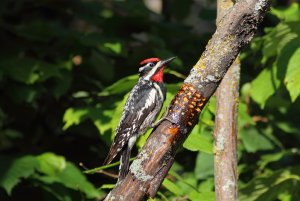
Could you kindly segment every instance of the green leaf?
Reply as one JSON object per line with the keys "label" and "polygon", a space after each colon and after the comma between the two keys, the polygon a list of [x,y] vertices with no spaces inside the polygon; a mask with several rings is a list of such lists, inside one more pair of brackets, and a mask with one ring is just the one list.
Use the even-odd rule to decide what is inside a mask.
{"label": "green leaf", "polygon": [[197,179],[205,179],[213,175],[214,171],[214,165],[213,160],[214,162],[214,157],[212,154],[208,154],[203,152],[199,152],[197,156],[195,170],[195,175]]}
{"label": "green leaf", "polygon": [[[113,167],[118,166],[120,163],[120,161],[116,161],[118,162],[107,164],[109,165],[105,165],[91,169],[83,171],[83,173],[88,174],[95,174],[101,172],[101,170],[107,169]],[[131,162],[136,158],[130,158],[129,162],[130,161]]]}
{"label": "green leaf", "polygon": [[110,43],[106,42],[108,43],[104,43],[103,47],[104,45],[104,47],[109,49],[116,54],[120,54],[122,50],[122,48],[121,43]]}
{"label": "green leaf", "polygon": [[169,176],[170,175],[176,179],[176,185],[181,188],[181,189],[183,192],[183,194],[187,194],[194,190],[197,190],[196,185],[197,187],[197,180],[192,172],[187,172],[183,174],[180,175],[175,172],[176,171],[170,170],[169,172]]}
{"label": "green leaf", "polygon": [[270,124],[268,125],[264,128],[260,130],[260,133],[263,133],[268,139],[271,142],[275,145],[281,148],[282,150],[283,148],[282,141],[277,137],[275,132],[274,131],[273,127]]}
{"label": "green leaf", "polygon": [[64,116],[63,117],[63,122],[65,122],[64,127],[63,125],[63,130],[65,130],[69,128],[69,127],[73,125],[77,125],[87,118],[87,114],[89,113],[89,108],[68,108],[65,112]]}
{"label": "green leaf", "polygon": [[293,133],[298,134],[300,131],[300,129],[295,126],[297,125],[294,125],[287,121],[282,121],[284,122],[277,121],[276,126],[279,128],[283,131],[287,133]]}
{"label": "green leaf", "polygon": [[20,82],[22,82],[26,84],[33,84],[39,81],[40,82],[46,81],[48,79],[52,77],[61,77],[61,75],[57,67],[57,66],[41,61],[36,60],[28,58],[12,58],[14,59],[9,59],[5,60],[0,63],[0,66],[3,66],[5,72],[10,78]]}
{"label": "green leaf", "polygon": [[215,201],[215,193],[213,192],[202,192],[192,191],[189,195],[189,199],[193,201],[205,200],[206,201]]}
{"label": "green leaf", "polygon": [[42,176],[36,176],[35,178],[40,181],[47,184],[51,184],[58,183],[62,184],[67,187],[74,190],[80,191],[86,194],[88,198],[99,198],[102,193],[102,192],[97,190],[86,178],[76,166],[69,162],[67,162],[65,167],[62,171],[57,173],[57,174],[49,176],[48,175]]}
{"label": "green leaf", "polygon": [[240,102],[238,106],[238,124],[240,129],[244,128],[245,126],[254,125],[255,125],[255,123],[251,116],[248,114],[248,112],[249,114],[248,109],[246,104],[242,102]]}
{"label": "green leaf", "polygon": [[258,164],[260,169],[262,170],[269,164],[273,162],[279,161],[281,159],[286,156],[293,155],[300,155],[300,151],[299,150],[295,148],[290,150],[282,151],[275,153],[263,155],[261,158],[261,160],[259,160],[257,164]]}
{"label": "green leaf", "polygon": [[39,162],[39,166],[38,170],[43,173],[47,175],[54,175],[64,170],[66,166],[66,161],[64,157],[56,155],[53,153],[47,152],[49,153],[44,153],[38,156],[37,157],[37,158]]}
{"label": "green leaf", "polygon": [[277,75],[277,69],[274,65],[272,68],[268,68],[263,70],[258,76],[255,80],[252,81],[251,86],[252,84],[251,92],[251,96],[255,102],[259,104],[261,108],[264,108],[266,102],[269,98],[272,94],[273,95],[278,88],[280,84],[280,80],[278,80]]}
{"label": "green leaf", "polygon": [[239,195],[239,200],[244,201],[273,201],[277,199],[282,193],[287,192],[290,194],[299,190],[300,180],[300,169],[299,165],[294,167],[279,170],[271,174],[261,175],[256,177],[240,190]]}
{"label": "green leaf", "polygon": [[[209,101],[202,111],[200,115],[199,121],[200,120],[199,126],[201,127],[202,125],[204,126],[213,128],[214,126],[214,119],[213,121],[214,114],[212,114],[210,110],[212,108],[209,108],[210,103]],[[212,107],[214,107],[213,105]]]}
{"label": "green leaf", "polygon": [[264,30],[268,33],[263,37],[264,44],[263,42],[263,51],[262,49],[263,55],[263,59],[262,64],[263,62],[264,64],[267,59],[280,53],[283,47],[292,40],[296,38],[297,38],[298,34],[294,32],[297,31],[292,27],[297,26],[295,23],[279,23],[275,28],[269,29],[271,28],[267,28]]}
{"label": "green leaf", "polygon": [[126,77],[119,80],[110,86],[106,88],[100,93],[99,94],[100,96],[109,95],[124,94],[129,92],[133,87],[136,83],[138,79],[138,75],[132,75],[127,77]]}
{"label": "green leaf", "polygon": [[115,186],[115,184],[105,184],[101,186],[100,189],[113,189]]}
{"label": "green leaf", "polygon": [[165,188],[166,188],[171,192],[176,195],[179,196],[183,195],[184,192],[183,192],[181,188],[178,187],[175,183],[170,180],[166,178],[165,178],[162,184]]}
{"label": "green leaf", "polygon": [[68,129],[70,126],[77,125],[88,119],[92,120],[93,122],[100,132],[102,135],[108,129],[112,127],[109,123],[111,119],[112,114],[112,110],[107,110],[102,107],[99,105],[94,107],[76,108],[68,108],[65,112],[64,116],[63,117],[63,122],[65,123],[63,127],[64,130]]}
{"label": "green leaf", "polygon": [[214,188],[214,178],[207,178],[207,179],[203,181],[199,184],[198,189],[200,192],[212,192]]}
{"label": "green leaf", "polygon": [[271,9],[271,13],[276,16],[280,19],[284,21],[296,21],[300,20],[300,13],[299,4],[297,3],[293,3],[287,7],[283,9],[277,9],[273,7]]}
{"label": "green leaf", "polygon": [[2,186],[10,196],[12,190],[14,186],[18,184],[22,178],[27,178],[33,174],[35,170],[38,166],[38,162],[35,157],[31,156],[25,156],[18,158],[11,158],[3,157],[4,156],[0,157],[0,186]]}
{"label": "green leaf", "polygon": [[254,128],[248,128],[250,129],[245,129],[242,131],[240,136],[243,143],[247,152],[255,152],[259,150],[269,150],[273,148],[274,147],[272,143],[266,137],[261,134]]}
{"label": "green leaf", "polygon": [[[183,147],[191,151],[199,151],[204,152],[209,154],[213,154],[213,144],[210,138],[205,137],[199,133],[192,132],[188,137],[186,141],[184,142]],[[195,129],[197,126],[194,128]]]}
{"label": "green leaf", "polygon": [[[293,103],[299,95],[300,93],[300,81],[299,83],[300,77],[300,47],[299,49],[300,43],[300,39],[296,40],[294,40],[285,47],[284,50],[285,50],[279,59],[280,62],[284,59],[288,59],[287,68],[287,70],[284,81],[287,88],[290,94]],[[286,58],[281,58],[281,57],[285,57]]]}

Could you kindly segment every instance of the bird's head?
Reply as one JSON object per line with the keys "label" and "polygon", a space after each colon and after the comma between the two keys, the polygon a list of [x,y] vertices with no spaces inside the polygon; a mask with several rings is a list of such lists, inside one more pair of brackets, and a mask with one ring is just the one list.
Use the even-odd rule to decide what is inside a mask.
{"label": "bird's head", "polygon": [[176,58],[177,57],[173,57],[166,59],[162,60],[158,58],[149,58],[144,60],[140,62],[139,73],[140,73],[140,77],[142,77],[145,79],[151,80],[155,82],[163,82],[163,78],[164,68],[165,67],[167,63],[171,62],[172,60]]}

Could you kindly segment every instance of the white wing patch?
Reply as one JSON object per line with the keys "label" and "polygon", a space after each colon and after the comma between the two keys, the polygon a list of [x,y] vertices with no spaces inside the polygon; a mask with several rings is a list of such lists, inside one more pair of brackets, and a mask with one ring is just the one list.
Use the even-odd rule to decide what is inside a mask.
{"label": "white wing patch", "polygon": [[145,104],[145,108],[147,108],[151,106],[154,101],[155,103],[156,94],[156,90],[155,89],[151,89],[151,90],[148,95],[148,97]]}

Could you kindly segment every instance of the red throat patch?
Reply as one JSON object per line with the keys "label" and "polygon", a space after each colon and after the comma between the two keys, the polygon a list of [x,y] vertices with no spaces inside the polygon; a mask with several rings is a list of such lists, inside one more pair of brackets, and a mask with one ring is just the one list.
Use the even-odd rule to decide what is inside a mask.
{"label": "red throat patch", "polygon": [[163,82],[164,67],[160,69],[156,74],[152,76],[151,80],[155,82]]}

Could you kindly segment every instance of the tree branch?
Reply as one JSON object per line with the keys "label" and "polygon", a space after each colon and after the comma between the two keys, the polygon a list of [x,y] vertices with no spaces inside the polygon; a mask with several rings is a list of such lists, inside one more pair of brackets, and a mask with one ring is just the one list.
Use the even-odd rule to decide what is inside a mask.
{"label": "tree branch", "polygon": [[237,111],[239,96],[239,74],[240,68],[239,59],[237,58],[228,71],[222,81],[217,91],[217,105],[215,121],[214,139],[214,148],[215,152],[214,161],[214,173],[215,183],[216,201],[238,201],[237,174]]}
{"label": "tree branch", "polygon": [[191,70],[190,74],[172,101],[169,109],[167,112],[167,120],[164,120],[152,133],[139,154],[130,167],[130,171],[123,181],[114,188],[108,195],[105,200],[141,200],[148,197],[154,197],[165,176],[173,163],[176,151],[182,144],[192,129],[198,121],[199,115],[201,111],[211,96],[215,91],[230,66],[240,51],[252,38],[256,30],[258,25],[262,20],[271,3],[271,0],[239,0],[227,14],[218,24],[216,31],[207,45],[206,49],[195,66]]}
{"label": "tree branch", "polygon": [[[214,171],[215,187],[216,201],[238,201],[237,170],[237,111],[239,96],[240,65],[238,56],[229,69],[221,82],[216,94],[217,100],[214,135],[214,148],[215,152],[214,161]],[[217,19],[217,24],[233,5],[235,3],[231,0],[218,0]]]}

